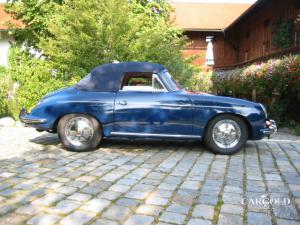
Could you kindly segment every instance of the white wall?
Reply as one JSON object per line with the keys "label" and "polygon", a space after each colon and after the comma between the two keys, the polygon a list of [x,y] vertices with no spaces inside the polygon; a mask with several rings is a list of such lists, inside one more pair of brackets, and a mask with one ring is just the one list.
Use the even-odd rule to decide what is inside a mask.
{"label": "white wall", "polygon": [[10,39],[9,35],[8,35],[7,31],[0,31],[0,66],[8,66],[8,53],[10,45],[9,41]]}

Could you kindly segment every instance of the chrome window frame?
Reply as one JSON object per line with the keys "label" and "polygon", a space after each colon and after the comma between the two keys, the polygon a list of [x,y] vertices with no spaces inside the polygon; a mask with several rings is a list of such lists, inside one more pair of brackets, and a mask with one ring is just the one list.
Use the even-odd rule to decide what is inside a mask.
{"label": "chrome window frame", "polygon": [[[143,93],[147,92],[156,93],[163,93],[168,92],[168,90],[160,78],[158,74],[154,73],[152,75],[152,86],[151,86],[153,90],[145,90],[146,91],[140,90],[125,90],[121,89],[118,91],[123,92],[139,92]],[[156,79],[164,89],[165,90],[157,90],[157,91],[154,89],[153,88],[153,83],[154,79]]]}

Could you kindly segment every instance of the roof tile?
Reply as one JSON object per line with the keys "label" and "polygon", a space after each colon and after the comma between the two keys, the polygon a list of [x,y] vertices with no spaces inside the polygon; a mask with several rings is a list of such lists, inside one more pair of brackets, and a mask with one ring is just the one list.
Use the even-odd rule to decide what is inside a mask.
{"label": "roof tile", "polygon": [[251,6],[251,4],[224,3],[190,3],[176,2],[172,2],[171,4],[175,10],[175,12],[173,15],[173,20],[176,25],[185,30],[196,30],[219,31],[223,30],[227,27],[237,18]]}
{"label": "roof tile", "polygon": [[5,11],[5,6],[2,4],[0,4],[0,30],[8,30],[9,28],[9,24],[11,24],[19,28],[23,28],[24,26],[24,25],[21,21],[15,20],[17,19],[12,18],[12,16],[6,12]]}

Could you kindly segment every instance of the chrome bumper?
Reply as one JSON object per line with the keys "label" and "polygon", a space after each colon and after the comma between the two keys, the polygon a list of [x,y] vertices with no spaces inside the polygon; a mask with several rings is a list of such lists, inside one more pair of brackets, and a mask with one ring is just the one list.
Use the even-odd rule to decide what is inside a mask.
{"label": "chrome bumper", "polygon": [[43,118],[39,118],[29,115],[28,113],[27,115],[26,109],[23,108],[20,112],[19,117],[20,121],[26,125],[33,124],[40,124],[48,122],[46,121],[48,120]]}
{"label": "chrome bumper", "polygon": [[267,120],[266,123],[266,128],[262,129],[261,131],[263,134],[269,138],[273,136],[277,131],[277,126],[275,121],[273,120]]}

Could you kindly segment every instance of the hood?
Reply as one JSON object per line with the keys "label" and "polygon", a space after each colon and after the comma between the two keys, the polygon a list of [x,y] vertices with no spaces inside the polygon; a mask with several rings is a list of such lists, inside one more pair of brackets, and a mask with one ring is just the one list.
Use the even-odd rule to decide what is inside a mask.
{"label": "hood", "polygon": [[185,90],[184,92],[188,94],[199,95],[211,95],[213,94],[205,93],[207,92],[195,91]]}
{"label": "hood", "polygon": [[219,96],[203,93],[187,93],[189,97],[190,97],[194,104],[198,105],[209,106],[229,107],[251,107],[260,108],[260,104],[247,100],[236,98],[229,97]]}

